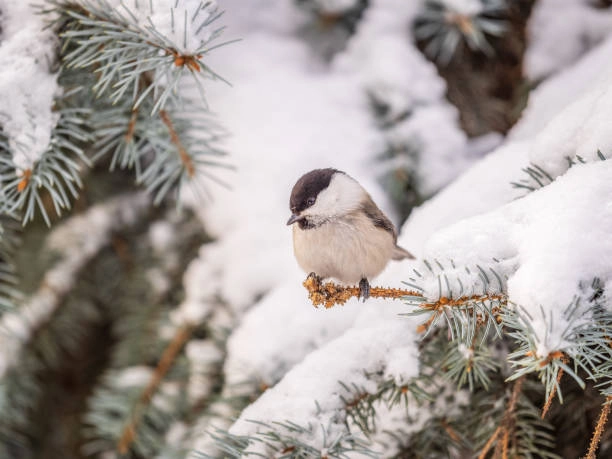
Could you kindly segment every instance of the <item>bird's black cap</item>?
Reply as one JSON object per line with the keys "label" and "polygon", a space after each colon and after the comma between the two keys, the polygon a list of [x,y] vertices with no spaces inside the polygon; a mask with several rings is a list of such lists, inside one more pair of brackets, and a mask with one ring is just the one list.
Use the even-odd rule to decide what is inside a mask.
{"label": "bird's black cap", "polygon": [[337,173],[342,173],[341,171],[331,168],[326,168],[322,169],[315,169],[305,174],[297,181],[292,190],[290,198],[290,209],[293,214],[298,214],[305,209],[311,206],[320,192],[328,187],[333,176]]}

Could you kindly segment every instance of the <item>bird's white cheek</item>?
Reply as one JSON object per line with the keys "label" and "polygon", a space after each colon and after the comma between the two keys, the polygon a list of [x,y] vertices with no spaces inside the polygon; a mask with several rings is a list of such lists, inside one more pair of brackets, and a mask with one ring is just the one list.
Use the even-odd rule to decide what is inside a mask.
{"label": "bird's white cheek", "polygon": [[346,175],[338,174],[332,180],[329,186],[318,195],[314,205],[304,211],[303,215],[315,218],[330,218],[345,215],[354,211],[360,206],[366,193],[358,183]]}

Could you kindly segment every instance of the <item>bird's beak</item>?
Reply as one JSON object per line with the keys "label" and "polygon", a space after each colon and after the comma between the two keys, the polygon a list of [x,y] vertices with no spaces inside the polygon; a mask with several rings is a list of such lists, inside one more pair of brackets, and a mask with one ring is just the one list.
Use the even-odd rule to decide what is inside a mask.
{"label": "bird's beak", "polygon": [[302,219],[302,217],[301,216],[296,214],[292,214],[288,221],[287,220],[287,225],[291,225]]}

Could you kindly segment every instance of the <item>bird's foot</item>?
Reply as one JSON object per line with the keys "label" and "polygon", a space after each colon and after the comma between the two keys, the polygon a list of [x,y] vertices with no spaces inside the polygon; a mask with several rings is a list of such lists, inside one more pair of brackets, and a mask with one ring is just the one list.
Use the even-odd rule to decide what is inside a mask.
{"label": "bird's foot", "polygon": [[370,295],[370,285],[367,279],[366,278],[362,278],[359,283],[359,298],[362,298],[364,303],[369,297]]}
{"label": "bird's foot", "polygon": [[311,280],[315,285],[320,286],[322,283],[322,278],[315,273],[314,272],[310,272],[307,277],[307,280]]}

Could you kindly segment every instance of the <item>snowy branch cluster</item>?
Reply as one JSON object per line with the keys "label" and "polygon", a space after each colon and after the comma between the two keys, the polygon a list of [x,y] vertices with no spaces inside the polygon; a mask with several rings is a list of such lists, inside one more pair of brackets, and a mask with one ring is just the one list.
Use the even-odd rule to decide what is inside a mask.
{"label": "snowy branch cluster", "polygon": [[[108,153],[114,155],[110,166],[135,169],[137,183],[143,183],[160,200],[171,190],[186,182],[195,183],[222,154],[213,144],[221,132],[207,114],[195,113],[193,96],[183,100],[182,93],[199,90],[204,103],[202,79],[220,77],[203,62],[204,57],[219,44],[217,40],[223,29],[215,24],[220,15],[213,4],[194,1],[136,2],[132,5],[102,0],[75,2],[57,0],[38,7],[6,1],[2,6],[4,22],[1,58],[5,62],[0,93],[3,110],[1,149],[2,212],[28,223],[39,212],[49,225],[51,216],[71,207],[82,186],[83,168]],[[51,197],[52,206],[43,203],[46,193]]]}

